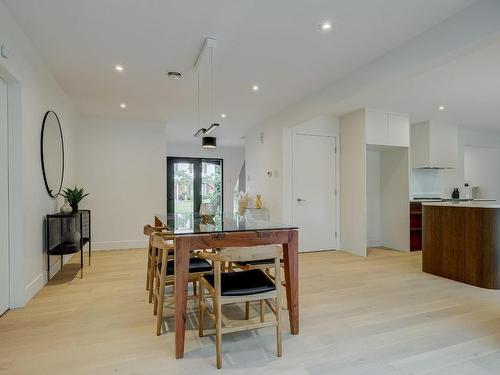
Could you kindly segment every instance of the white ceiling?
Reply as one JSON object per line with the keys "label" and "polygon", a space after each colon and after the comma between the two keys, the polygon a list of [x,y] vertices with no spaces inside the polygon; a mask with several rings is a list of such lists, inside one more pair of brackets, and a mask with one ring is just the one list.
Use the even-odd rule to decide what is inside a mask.
{"label": "white ceiling", "polygon": [[[500,131],[500,38],[487,45],[447,63],[406,80],[384,88],[384,90],[376,89],[358,95],[349,99],[337,108],[338,112],[348,112],[354,109],[365,106],[410,113],[412,123],[427,120],[435,120],[458,125],[465,128],[492,130]],[[437,111],[440,105],[446,106],[444,112]]]}
{"label": "white ceiling", "polygon": [[[213,0],[86,0],[78,1],[56,0],[3,0],[33,44],[39,51],[59,83],[82,114],[132,120],[163,122],[167,125],[170,136],[180,142],[193,142],[193,132],[198,128],[196,90],[197,82],[193,64],[205,37],[215,37],[219,43],[216,52],[216,114],[222,125],[217,132],[220,144],[238,144],[249,127],[330,83],[435,25],[474,2],[470,0],[417,1],[413,0]],[[320,32],[318,26],[323,20],[331,20],[334,28],[328,33]],[[179,70],[185,77],[177,81],[166,78],[165,71]],[[123,64],[126,71],[121,75],[113,71],[113,64]],[[256,82],[261,88],[260,93],[253,93],[250,88]],[[202,126],[211,121],[202,113]],[[127,102],[127,110],[119,109],[120,102]],[[219,116],[221,112],[228,113],[224,121]]]}

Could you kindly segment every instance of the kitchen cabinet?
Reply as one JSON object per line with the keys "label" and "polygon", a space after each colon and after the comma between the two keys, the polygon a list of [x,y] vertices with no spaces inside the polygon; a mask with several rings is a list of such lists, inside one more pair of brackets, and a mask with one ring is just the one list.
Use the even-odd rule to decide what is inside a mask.
{"label": "kitchen cabinet", "polygon": [[410,251],[415,251],[422,250],[422,204],[419,202],[410,202]]}
{"label": "kitchen cabinet", "polygon": [[458,155],[458,131],[456,126],[430,121],[426,121],[411,125],[411,163],[413,168],[424,169],[451,169],[456,168]]}
{"label": "kitchen cabinet", "polygon": [[366,144],[388,146],[409,147],[409,117],[407,114],[403,114],[366,109],[365,113],[366,139]]}

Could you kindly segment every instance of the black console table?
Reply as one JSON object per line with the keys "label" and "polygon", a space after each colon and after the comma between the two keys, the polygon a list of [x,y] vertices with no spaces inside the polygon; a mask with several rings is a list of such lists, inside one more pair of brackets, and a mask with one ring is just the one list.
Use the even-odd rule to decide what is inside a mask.
{"label": "black console table", "polygon": [[89,262],[89,267],[91,263],[91,214],[90,210],[79,210],[78,212],[67,214],[49,214],[46,218],[46,242],[48,279],[50,279],[50,256],[60,256],[62,270],[63,264],[63,255],[80,252],[80,275],[83,279],[83,250],[85,245],[88,244]]}

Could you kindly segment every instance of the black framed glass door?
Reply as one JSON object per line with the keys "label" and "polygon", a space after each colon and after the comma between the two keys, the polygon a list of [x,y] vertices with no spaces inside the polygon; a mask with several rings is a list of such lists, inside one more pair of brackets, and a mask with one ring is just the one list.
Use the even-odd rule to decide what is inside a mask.
{"label": "black framed glass door", "polygon": [[218,214],[223,212],[223,160],[210,158],[171,157],[167,157],[167,212],[187,216],[192,216],[192,214],[199,211],[202,203],[211,203]]}

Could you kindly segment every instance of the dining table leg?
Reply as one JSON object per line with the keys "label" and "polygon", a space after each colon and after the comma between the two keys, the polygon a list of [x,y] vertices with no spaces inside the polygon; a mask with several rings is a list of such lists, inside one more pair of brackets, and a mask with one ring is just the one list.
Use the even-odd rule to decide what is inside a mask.
{"label": "dining table leg", "polygon": [[298,262],[298,231],[291,229],[288,243],[283,244],[283,252],[285,268],[285,275],[287,299],[287,304],[289,312],[290,329],[292,334],[295,335],[299,333],[299,307]]}
{"label": "dining table leg", "polygon": [[189,238],[183,237],[178,237],[175,241],[175,343],[176,359],[183,358],[184,354],[185,332],[187,301],[188,276],[189,270],[190,244]]}

